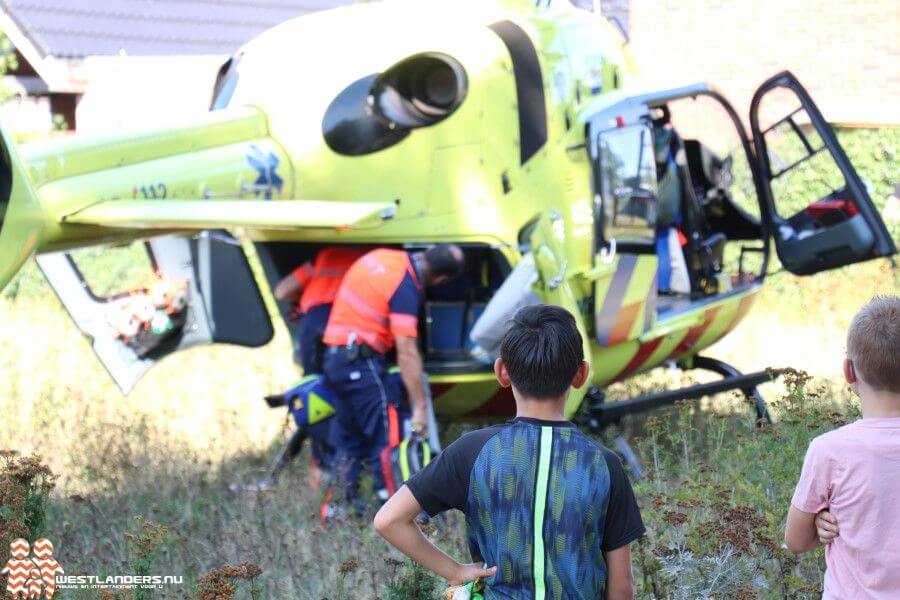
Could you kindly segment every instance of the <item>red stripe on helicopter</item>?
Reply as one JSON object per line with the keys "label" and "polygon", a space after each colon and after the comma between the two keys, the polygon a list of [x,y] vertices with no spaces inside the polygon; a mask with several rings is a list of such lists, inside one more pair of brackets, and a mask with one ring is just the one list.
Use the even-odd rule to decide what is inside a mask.
{"label": "red stripe on helicopter", "polygon": [[467,414],[467,416],[503,416],[514,415],[516,411],[515,404],[515,400],[511,388],[506,388],[500,387],[486,402]]}
{"label": "red stripe on helicopter", "polygon": [[449,383],[430,383],[430,387],[432,399],[436,399],[446,392],[452,388],[457,384]]}
{"label": "red stripe on helicopter", "polygon": [[738,309],[734,318],[725,330],[725,333],[730,332],[746,315],[754,303],[755,301],[755,294],[750,294],[741,300]]}
{"label": "red stripe on helicopter", "polygon": [[743,320],[756,298],[752,295],[742,298],[739,304],[735,315],[727,326],[712,340],[710,340],[709,344],[715,343],[733,330],[738,323]]}
{"label": "red stripe on helicopter", "polygon": [[704,315],[704,319],[702,323],[689,329],[685,336],[665,360],[668,360],[687,353],[696,343],[708,329],[721,307],[717,306],[706,311]]}
{"label": "red stripe on helicopter", "polygon": [[628,340],[628,334],[643,304],[643,301],[639,301],[620,308],[614,325],[610,333],[607,341],[607,345],[614,345]]}
{"label": "red stripe on helicopter", "polygon": [[629,362],[618,374],[614,376],[613,381],[617,381],[625,377],[638,370],[662,342],[665,336],[661,336],[641,344],[633,358]]}

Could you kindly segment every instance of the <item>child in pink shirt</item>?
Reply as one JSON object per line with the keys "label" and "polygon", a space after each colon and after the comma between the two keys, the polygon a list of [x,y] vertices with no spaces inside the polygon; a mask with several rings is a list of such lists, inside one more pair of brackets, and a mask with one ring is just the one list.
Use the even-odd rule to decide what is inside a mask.
{"label": "child in pink shirt", "polygon": [[815,438],[810,444],[788,514],[785,539],[788,548],[795,553],[807,552],[825,543],[826,574],[824,580],[824,599],[900,599],[900,296],[875,297],[854,317],[848,334],[847,355],[843,365],[844,375],[853,392],[859,396],[864,418]]}

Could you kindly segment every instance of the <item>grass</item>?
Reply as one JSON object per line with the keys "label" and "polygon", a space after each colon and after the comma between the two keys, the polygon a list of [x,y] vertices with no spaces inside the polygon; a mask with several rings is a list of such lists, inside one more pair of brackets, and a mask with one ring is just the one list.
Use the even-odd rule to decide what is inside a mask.
{"label": "grass", "polygon": [[701,411],[686,403],[665,418],[651,417],[644,422],[645,435],[638,446],[648,461],[649,475],[637,484],[636,493],[643,499],[644,517],[650,533],[636,545],[640,597],[691,598],[727,597],[734,598],[814,598],[821,594],[820,584],[824,569],[822,550],[798,559],[781,546],[785,518],[806,447],[813,437],[858,417],[858,407],[844,396],[825,393],[828,387],[809,383],[809,376],[796,370],[786,373],[787,391],[770,406],[779,417],[776,425],[759,428],[747,423],[746,410],[739,413],[721,409]]}
{"label": "grass", "polygon": [[[365,522],[322,527],[316,517],[321,495],[310,490],[303,456],[270,495],[234,498],[227,489],[232,482],[252,481],[261,474],[276,444],[286,433],[284,413],[267,409],[259,397],[290,384],[295,378],[286,331],[279,328],[272,344],[259,350],[218,347],[196,348],[162,361],[127,398],[122,398],[49,291],[35,278],[36,293],[9,293],[1,300],[0,373],[7,389],[0,400],[0,446],[39,455],[59,478],[47,504],[41,532],[52,540],[66,573],[119,574],[142,572],[184,576],[185,588],[162,593],[169,597],[211,597],[208,586],[234,585],[237,598],[428,598],[443,587],[388,549]],[[623,424],[652,473],[636,489],[650,534],[635,550],[640,597],[697,597],[706,585],[730,596],[792,597],[819,584],[823,565],[819,554],[796,561],[778,548],[785,511],[809,438],[853,415],[853,402],[836,377],[847,324],[858,306],[874,293],[896,291],[900,272],[882,260],[856,267],[800,280],[781,274],[772,278],[744,325],[708,352],[746,369],[797,365],[813,377],[805,386],[769,383],[764,391],[769,399],[782,398],[777,425],[761,431],[753,428],[750,408],[727,395],[655,414],[652,419],[632,417]],[[611,399],[694,381],[696,375],[661,370],[609,388]],[[456,556],[465,557],[462,519],[453,517],[436,521],[430,534]],[[263,572],[250,580],[203,576],[225,565],[257,564]],[[30,267],[20,278],[35,277]]]}

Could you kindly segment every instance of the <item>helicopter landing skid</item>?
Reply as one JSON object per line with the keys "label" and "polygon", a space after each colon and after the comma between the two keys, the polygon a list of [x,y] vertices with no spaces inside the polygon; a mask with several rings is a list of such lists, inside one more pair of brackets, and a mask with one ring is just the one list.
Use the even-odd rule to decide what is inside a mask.
{"label": "helicopter landing skid", "polygon": [[[723,376],[722,380],[671,390],[638,396],[630,399],[614,402],[606,402],[604,391],[596,389],[588,392],[587,397],[589,403],[587,425],[589,430],[596,432],[602,431],[611,426],[619,427],[623,416],[652,410],[673,404],[679,400],[694,399],[731,390],[740,390],[748,399],[753,401],[757,424],[771,423],[771,418],[764,399],[757,388],[760,384],[773,380],[781,372],[774,370],[761,371],[748,374],[743,374],[731,365],[719,360],[697,355],[690,363],[679,366],[684,369],[698,369],[714,372]],[[629,444],[623,433],[619,431],[615,439],[616,448],[636,480],[643,474],[643,469],[637,456]]]}

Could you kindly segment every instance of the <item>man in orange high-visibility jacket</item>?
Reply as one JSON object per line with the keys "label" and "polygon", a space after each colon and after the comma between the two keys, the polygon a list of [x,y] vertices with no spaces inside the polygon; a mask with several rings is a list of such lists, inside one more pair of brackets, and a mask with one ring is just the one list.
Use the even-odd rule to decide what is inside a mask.
{"label": "man in orange high-visibility jacket", "polygon": [[279,301],[298,302],[294,312],[300,316],[295,345],[295,359],[302,367],[305,375],[322,373],[324,349],[322,340],[333,303],[343,278],[347,271],[357,259],[364,255],[371,248],[348,246],[326,246],[319,250],[314,261],[307,261],[296,268],[279,282],[274,290],[275,296]]}
{"label": "man in orange high-visibility jacket", "polygon": [[364,255],[348,271],[339,289],[324,336],[327,348],[324,363],[325,377],[336,393],[336,417],[332,432],[333,445],[337,448],[344,499],[358,509],[366,503],[357,500],[358,479],[364,466],[372,472],[376,494],[384,500],[387,496],[380,466],[380,453],[387,443],[386,407],[390,400],[398,398],[401,390],[392,388],[386,354],[396,347],[397,360],[412,409],[413,428],[422,433],[428,428],[422,359],[417,343],[419,314],[425,287],[441,284],[461,274],[464,266],[464,254],[457,245],[442,244],[421,252],[410,253],[399,249],[376,249]]}

